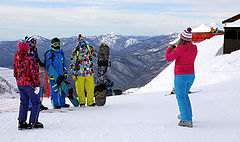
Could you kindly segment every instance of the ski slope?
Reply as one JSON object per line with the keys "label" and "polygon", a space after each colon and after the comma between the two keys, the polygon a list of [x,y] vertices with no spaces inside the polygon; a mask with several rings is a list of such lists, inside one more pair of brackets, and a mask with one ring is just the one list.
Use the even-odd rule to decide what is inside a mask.
{"label": "ski slope", "polygon": [[[202,90],[198,93],[190,94],[190,98],[192,103],[194,128],[188,128],[179,127],[177,117],[179,113],[175,96],[164,96],[171,91],[173,84],[173,63],[148,84],[144,87],[139,89],[130,89],[134,93],[127,95],[107,97],[107,105],[100,107],[90,107],[76,108],[72,111],[64,113],[57,112],[53,113],[40,113],[39,121],[43,123],[45,128],[43,129],[26,130],[22,131],[17,130],[17,120],[18,114],[17,110],[10,112],[4,112],[0,113],[0,141],[5,142],[31,142],[40,141],[63,142],[67,141],[92,142],[216,142],[236,142],[240,141],[240,113],[239,109],[240,103],[239,87],[240,77],[240,50],[227,55],[220,55],[216,56],[216,54],[223,44],[223,36],[217,36],[198,44],[198,54],[195,65],[196,69],[196,78],[193,86],[191,90]],[[51,106],[49,98],[44,98],[43,104],[51,108]],[[0,71],[0,76],[9,75]],[[0,97],[1,100],[11,99],[5,97]],[[14,78],[9,76],[11,82],[14,82]],[[19,105],[15,98],[11,100],[16,100],[16,105]]]}

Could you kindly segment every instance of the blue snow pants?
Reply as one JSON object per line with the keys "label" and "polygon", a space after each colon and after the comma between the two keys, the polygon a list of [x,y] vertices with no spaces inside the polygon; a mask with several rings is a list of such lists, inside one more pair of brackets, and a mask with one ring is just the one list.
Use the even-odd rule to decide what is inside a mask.
{"label": "blue snow pants", "polygon": [[176,75],[175,78],[174,83],[176,95],[177,100],[179,108],[179,109],[181,116],[183,122],[190,121],[192,121],[192,110],[190,100],[188,94],[191,87],[193,83],[195,78],[195,74],[182,74],[180,75]]}
{"label": "blue snow pants", "polygon": [[51,102],[54,109],[56,106],[61,106],[65,105],[65,95],[61,88],[55,83],[55,81],[50,79],[50,92]]}
{"label": "blue snow pants", "polygon": [[34,123],[34,122],[38,122],[39,113],[40,109],[40,96],[35,94],[34,91],[35,90],[34,87],[30,86],[18,86],[18,87],[20,94],[20,101],[19,116],[18,120],[22,121],[26,121],[27,119],[27,114],[28,110],[29,100],[30,99],[32,103],[32,107],[30,117],[29,122]]}

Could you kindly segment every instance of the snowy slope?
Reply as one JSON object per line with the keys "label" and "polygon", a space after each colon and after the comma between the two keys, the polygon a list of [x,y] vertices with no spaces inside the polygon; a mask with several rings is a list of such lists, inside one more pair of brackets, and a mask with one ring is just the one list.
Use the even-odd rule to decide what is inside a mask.
{"label": "snowy slope", "polygon": [[4,68],[0,67],[0,98],[13,98],[18,97],[17,92],[16,94],[17,90],[17,85],[14,77],[13,76],[13,70],[6,68]]}
{"label": "snowy slope", "polygon": [[[17,112],[0,113],[0,122],[1,126],[0,133],[0,141],[9,142],[19,142],[23,141],[27,142],[38,141],[50,141],[54,142],[65,141],[75,141],[100,142],[157,142],[159,141],[164,142],[188,142],[211,142],[215,141],[220,142],[224,142],[228,141],[235,142],[240,141],[239,135],[240,129],[240,118],[239,103],[240,99],[239,92],[240,91],[238,83],[240,79],[238,76],[238,78],[217,84],[201,87],[202,93],[191,94],[191,98],[193,110],[194,122],[194,128],[184,128],[177,126],[177,116],[178,112],[175,96],[164,96],[167,92],[160,91],[156,93],[132,94],[134,95],[117,96],[109,98],[106,106],[102,107],[92,107],[79,108],[75,111],[64,113],[41,113],[39,120],[44,123],[45,129],[20,131],[17,130]],[[221,90],[224,86],[228,89]]]}
{"label": "snowy slope", "polygon": [[[195,66],[196,78],[193,87],[195,87],[212,84],[212,83],[216,83],[227,79],[226,75],[230,74],[228,73],[222,75],[222,73],[218,70],[221,70],[221,66],[228,66],[228,64],[225,60],[233,56],[231,55],[227,55],[215,56],[219,49],[222,47],[223,43],[223,37],[222,35],[220,36],[216,36],[208,40],[206,40],[200,43],[196,44],[198,48],[198,54],[196,58]],[[173,87],[174,73],[173,75],[174,67],[174,62],[171,64],[154,79],[148,84],[144,87],[140,89],[140,92],[149,92],[164,91],[168,90]],[[239,68],[238,62],[234,63],[228,68],[231,69]],[[240,75],[239,74],[239,72],[233,72],[234,76]],[[235,57],[236,59],[239,57]],[[220,77],[225,76],[222,78]]]}

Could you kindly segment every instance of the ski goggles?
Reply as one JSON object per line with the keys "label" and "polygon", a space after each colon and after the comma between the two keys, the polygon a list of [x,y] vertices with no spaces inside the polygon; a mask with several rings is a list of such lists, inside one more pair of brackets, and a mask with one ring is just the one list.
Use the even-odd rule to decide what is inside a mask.
{"label": "ski goggles", "polygon": [[61,46],[61,42],[55,42],[51,44],[54,48],[55,47]]}

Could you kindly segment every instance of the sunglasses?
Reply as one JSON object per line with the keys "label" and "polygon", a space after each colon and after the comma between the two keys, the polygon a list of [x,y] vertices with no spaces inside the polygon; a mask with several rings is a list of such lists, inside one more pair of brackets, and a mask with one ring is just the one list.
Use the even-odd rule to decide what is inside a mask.
{"label": "sunglasses", "polygon": [[51,44],[54,48],[55,47],[61,46],[61,43],[59,42],[55,42]]}

